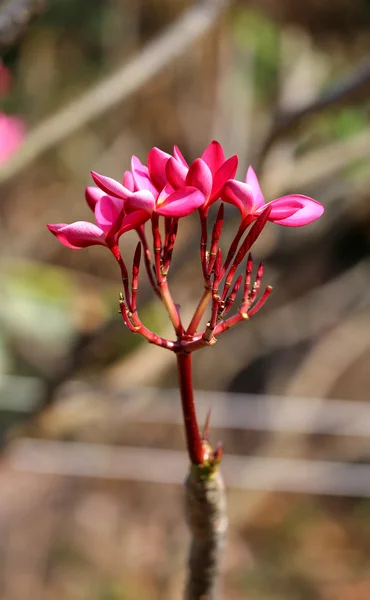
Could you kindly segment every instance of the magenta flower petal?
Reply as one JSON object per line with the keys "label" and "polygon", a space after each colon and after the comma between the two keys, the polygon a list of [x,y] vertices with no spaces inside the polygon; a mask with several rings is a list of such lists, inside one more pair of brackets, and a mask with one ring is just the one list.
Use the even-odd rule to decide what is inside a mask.
{"label": "magenta flower petal", "polygon": [[243,219],[250,214],[254,212],[255,208],[254,201],[254,196],[252,188],[250,185],[231,179],[226,184],[223,189],[222,196],[222,200],[223,200],[236,206],[241,213]]}
{"label": "magenta flower petal", "polygon": [[26,130],[25,123],[20,119],[16,117],[10,116],[0,113],[0,163],[8,160],[11,156],[19,147],[22,143],[26,134]]}
{"label": "magenta flower petal", "polygon": [[119,230],[119,236],[126,232],[130,230],[135,229],[146,222],[150,218],[150,214],[145,210],[137,210],[125,215]]}
{"label": "magenta flower petal", "polygon": [[117,181],[112,178],[106,176],[100,175],[92,170],[91,173],[92,177],[97,186],[107,194],[120,198],[126,198],[129,193],[130,195],[130,190],[125,187]]}
{"label": "magenta flower petal", "polygon": [[295,214],[299,210],[303,208],[303,204],[295,200],[286,200],[285,198],[281,198],[264,205],[254,212],[256,216],[260,215],[266,208],[268,206],[272,207],[268,219],[270,221],[279,221],[287,218]]}
{"label": "magenta flower petal", "polygon": [[168,181],[174,189],[177,189],[184,186],[186,178],[189,168],[179,161],[172,157],[166,162],[166,176]]}
{"label": "magenta flower petal", "polygon": [[123,218],[124,203],[122,199],[115,198],[110,196],[105,195],[100,198],[95,207],[95,217],[97,224],[101,230],[108,234],[114,229],[116,232],[119,228],[120,224],[116,221]]}
{"label": "magenta flower petal", "polygon": [[260,208],[261,206],[265,204],[264,196],[263,195],[259,183],[257,176],[252,166],[249,166],[246,176],[246,183],[251,186],[254,194],[256,208]]}
{"label": "magenta flower petal", "polygon": [[175,145],[174,144],[173,150],[173,154],[176,160],[177,160],[184,166],[188,168],[189,165],[188,164],[178,147]]}
{"label": "magenta flower petal", "polygon": [[92,211],[95,211],[95,207],[97,202],[99,201],[102,196],[106,195],[106,192],[103,191],[99,188],[95,186],[88,186],[85,190],[85,198],[88,205]]}
{"label": "magenta flower petal", "polygon": [[153,195],[150,191],[144,189],[136,192],[131,193],[129,197],[125,200],[125,206],[126,212],[131,212],[135,210],[145,210],[151,214],[155,208],[156,201]]}
{"label": "magenta flower petal", "polygon": [[211,201],[217,200],[221,195],[222,190],[226,182],[230,179],[234,178],[237,170],[238,164],[238,158],[236,154],[224,162],[216,172],[213,178],[213,183],[211,195]]}
{"label": "magenta flower petal", "polygon": [[161,215],[172,217],[183,217],[189,215],[202,205],[205,201],[205,196],[198,188],[187,186],[172,193],[162,204],[158,206],[155,212]]}
{"label": "magenta flower petal", "polygon": [[318,219],[324,213],[324,206],[312,198],[303,195],[293,194],[274,200],[271,204],[282,201],[287,202],[296,201],[301,204],[302,208],[299,208],[293,215],[277,220],[275,218],[274,222],[281,225],[292,227],[298,227],[306,225]]}
{"label": "magenta flower petal", "polygon": [[155,186],[152,182],[149,175],[149,171],[147,167],[141,163],[141,161],[135,156],[133,156],[131,162],[131,169],[133,177],[134,182],[137,190],[148,190],[156,197],[158,192]]}
{"label": "magenta flower petal", "polygon": [[122,182],[124,186],[125,187],[131,191],[131,192],[136,191],[135,186],[134,180],[131,171],[125,171],[123,179],[123,182]]}
{"label": "magenta flower petal", "polygon": [[165,186],[167,182],[166,173],[166,164],[171,156],[165,152],[154,146],[150,151],[148,155],[148,167],[149,173],[151,180],[155,185],[157,189],[161,189]]}
{"label": "magenta flower petal", "polygon": [[47,227],[58,239],[61,243],[70,248],[75,249],[81,249],[90,246],[99,244],[102,245],[106,245],[104,232],[97,226],[89,222],[81,221],[70,224],[66,224],[62,223],[58,224],[48,224]]}
{"label": "magenta flower petal", "polygon": [[224,152],[221,145],[216,141],[212,141],[207,147],[203,153],[201,157],[204,161],[209,167],[214,176],[216,172],[225,161],[225,157]]}
{"label": "magenta flower petal", "polygon": [[190,167],[186,178],[186,182],[187,186],[195,187],[199,189],[207,199],[211,193],[213,177],[211,171],[209,167],[205,161],[199,158],[192,163]]}

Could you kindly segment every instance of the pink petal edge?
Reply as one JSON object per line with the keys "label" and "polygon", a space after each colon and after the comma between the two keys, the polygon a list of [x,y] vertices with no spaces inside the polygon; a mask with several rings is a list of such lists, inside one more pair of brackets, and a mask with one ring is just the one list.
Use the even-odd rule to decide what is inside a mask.
{"label": "pink petal edge", "polygon": [[106,245],[104,233],[100,228],[89,222],[80,221],[70,224],[61,223],[57,224],[47,224],[48,229],[54,234],[61,243],[70,248],[75,249],[80,249],[97,244]]}
{"label": "pink petal edge", "polygon": [[112,178],[105,176],[99,174],[91,170],[92,177],[97,186],[107,194],[116,197],[125,199],[129,193],[130,195],[130,190],[125,187],[117,181]]}
{"label": "pink petal edge", "polygon": [[261,190],[259,182],[256,174],[252,166],[249,166],[246,176],[245,182],[251,186],[254,195],[255,203],[256,208],[259,208],[265,204],[265,200]]}

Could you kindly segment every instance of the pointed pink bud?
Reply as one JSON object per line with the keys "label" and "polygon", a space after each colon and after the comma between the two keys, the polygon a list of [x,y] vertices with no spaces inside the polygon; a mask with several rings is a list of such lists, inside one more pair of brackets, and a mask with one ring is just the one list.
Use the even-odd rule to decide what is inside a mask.
{"label": "pointed pink bud", "polygon": [[238,158],[236,154],[224,162],[219,168],[216,172],[213,178],[213,183],[210,201],[212,202],[218,200],[222,193],[223,188],[228,180],[234,178],[237,170],[238,164]]}
{"label": "pointed pink bud", "polygon": [[172,157],[166,162],[166,176],[168,181],[174,189],[177,189],[184,186],[186,178],[189,168],[181,163],[181,162]]}
{"label": "pointed pink bud", "polygon": [[239,210],[243,219],[250,214],[253,214],[255,209],[253,191],[251,185],[234,180],[229,180],[223,188],[222,199],[227,202],[235,205]]}
{"label": "pointed pink bud", "polygon": [[203,194],[207,198],[209,197],[212,187],[212,175],[211,171],[209,167],[204,160],[197,158],[191,165],[188,172],[186,179],[186,185],[198,188]]}
{"label": "pointed pink bud", "polygon": [[95,186],[88,186],[85,190],[85,198],[88,205],[92,211],[95,211],[95,207],[97,202],[99,201],[102,196],[106,195],[106,192],[103,191],[99,188]]}
{"label": "pointed pink bud", "polygon": [[171,157],[168,153],[164,152],[158,148],[154,146],[150,151],[148,155],[148,169],[150,178],[158,190],[160,190],[165,186],[167,182],[166,173],[166,164]]}
{"label": "pointed pink bud", "polygon": [[209,167],[211,171],[212,175],[215,175],[217,171],[220,167],[225,161],[225,157],[224,152],[220,143],[214,140],[208,145],[206,149],[203,153],[201,157],[203,160]]}
{"label": "pointed pink bud", "polygon": [[255,207],[258,208],[265,204],[264,196],[263,195],[259,183],[257,176],[252,166],[249,166],[246,176],[246,183],[251,186],[253,191]]}
{"label": "pointed pink bud", "polygon": [[99,174],[91,170],[92,177],[97,186],[107,194],[116,197],[125,199],[129,193],[130,195],[130,190],[129,190],[117,181],[112,178],[105,176]]}
{"label": "pointed pink bud", "polygon": [[204,195],[195,187],[186,186],[170,194],[164,202],[158,206],[155,212],[158,214],[169,217],[183,217],[192,213],[204,203],[205,199]]}
{"label": "pointed pink bud", "polygon": [[75,249],[81,249],[90,246],[99,244],[102,245],[106,245],[104,233],[99,227],[91,223],[83,221],[79,221],[71,224],[66,224],[62,223],[58,224],[48,224],[47,227],[57,238],[61,243],[70,248]]}
{"label": "pointed pink bud", "polygon": [[[290,227],[297,227],[304,226],[316,220],[324,213],[324,207],[320,203],[313,199],[304,195],[292,194],[275,200],[270,203],[272,205],[282,202],[284,202],[288,204],[292,202],[297,202],[302,206],[291,215],[289,215],[284,218],[273,218],[274,222],[278,224]],[[271,214],[273,214],[273,210]]]}

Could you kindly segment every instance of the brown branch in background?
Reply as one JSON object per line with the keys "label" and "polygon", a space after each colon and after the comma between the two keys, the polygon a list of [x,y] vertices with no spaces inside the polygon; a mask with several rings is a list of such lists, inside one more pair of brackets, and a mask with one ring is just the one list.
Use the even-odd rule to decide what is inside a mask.
{"label": "brown branch in background", "polygon": [[17,42],[20,37],[24,34],[26,29],[33,18],[39,15],[46,8],[47,0],[8,0],[0,8],[0,50],[3,51],[9,46]]}
{"label": "brown branch in background", "polygon": [[304,122],[305,120],[314,116],[331,107],[348,103],[358,103],[369,99],[370,87],[370,59],[368,58],[354,70],[344,77],[335,82],[326,92],[312,102],[301,108],[294,111],[286,112],[278,109],[269,132],[261,150],[256,163],[260,169],[265,158],[273,144],[281,137],[288,135]]}
{"label": "brown branch in background", "polygon": [[163,69],[184,53],[194,42],[211,28],[220,16],[221,12],[230,4],[232,0],[204,0],[198,2],[184,13],[174,22],[144,47],[142,51],[111,75],[101,80],[75,100],[71,102],[53,115],[47,118],[31,132],[23,145],[16,154],[13,159],[0,168],[0,183],[8,181],[44,152],[63,140],[73,133],[125,100],[142,87]]}
{"label": "brown branch in background", "polygon": [[228,525],[225,486],[218,468],[211,477],[202,478],[200,468],[192,467],[185,483],[185,508],[186,520],[191,533],[191,544],[188,567],[188,575],[185,593],[185,600],[198,600],[202,598],[214,600],[219,597],[219,575],[220,563],[225,543]]}

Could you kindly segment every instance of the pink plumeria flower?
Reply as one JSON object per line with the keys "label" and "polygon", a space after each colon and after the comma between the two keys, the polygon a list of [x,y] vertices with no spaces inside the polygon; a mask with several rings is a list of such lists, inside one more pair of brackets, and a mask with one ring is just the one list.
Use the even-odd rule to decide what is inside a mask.
{"label": "pink plumeria flower", "polygon": [[165,168],[166,176],[168,181],[174,189],[179,189],[183,186],[192,186],[197,188],[203,193],[205,200],[200,209],[201,214],[206,215],[211,204],[220,198],[224,186],[227,181],[235,176],[238,164],[238,157],[235,155],[226,160],[224,152],[221,145],[216,141],[212,141],[203,153],[201,157],[197,159],[189,166],[178,148],[174,146],[174,157],[169,157],[166,163]]}
{"label": "pink plumeria flower", "polygon": [[9,116],[3,113],[0,113],[0,163],[5,162],[13,155],[23,142],[26,134],[26,128],[23,120],[13,116]]}
{"label": "pink plumeria flower", "polygon": [[143,215],[143,222],[148,219],[154,214],[177,218],[187,216],[202,205],[206,199],[204,195],[196,186],[186,185],[177,190],[167,183],[165,176],[165,165],[170,156],[154,147],[148,154],[148,167],[142,164],[136,156],[132,156],[131,167],[131,172],[126,172],[122,184],[111,178],[92,172],[92,176],[97,186],[106,193],[125,201],[125,210],[129,213],[140,210]]}
{"label": "pink plumeria flower", "polygon": [[324,207],[317,201],[309,197],[298,194],[285,195],[266,204],[256,175],[251,165],[247,172],[245,183],[237,181],[232,179],[227,182],[223,190],[222,199],[227,202],[235,205],[239,210],[241,214],[243,222],[250,222],[254,220],[265,210],[267,206],[271,206],[271,211],[268,220],[284,226],[295,227],[304,226],[318,219],[324,213]]}
{"label": "pink plumeria flower", "polygon": [[47,227],[58,239],[61,243],[70,248],[75,249],[81,249],[89,246],[98,245],[102,245],[107,247],[114,251],[117,247],[119,237],[125,232],[135,228],[142,222],[143,216],[140,211],[136,211],[130,214],[126,214],[124,208],[124,202],[120,199],[108,195],[97,188],[92,187],[87,189],[86,194],[86,198],[90,207],[94,212],[97,225],[84,221],[80,221],[69,224],[62,223],[56,224],[48,224]]}

